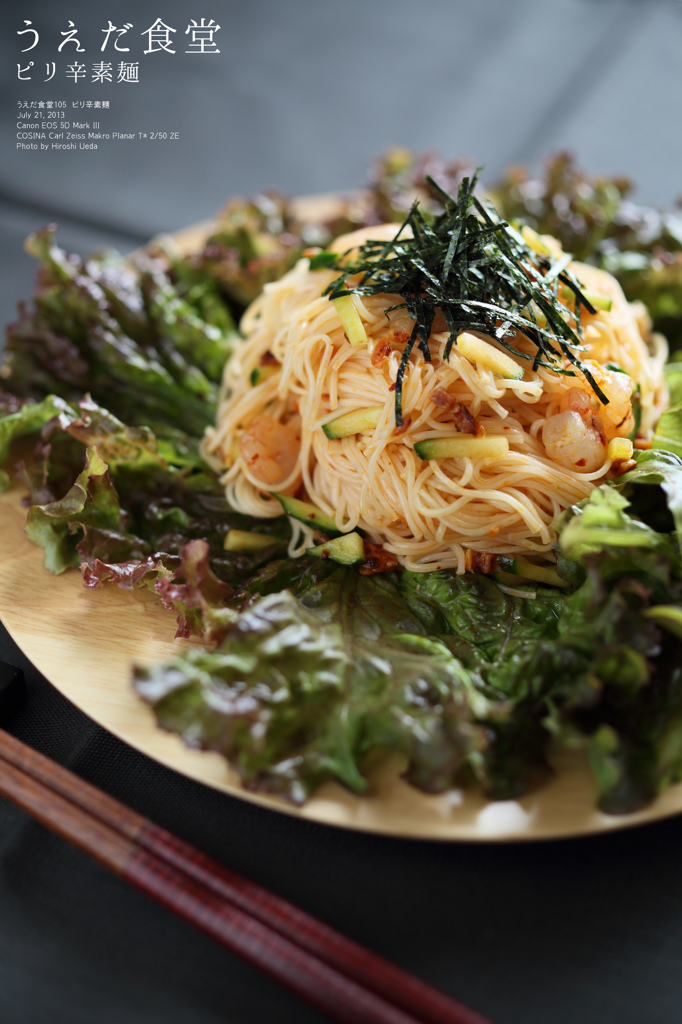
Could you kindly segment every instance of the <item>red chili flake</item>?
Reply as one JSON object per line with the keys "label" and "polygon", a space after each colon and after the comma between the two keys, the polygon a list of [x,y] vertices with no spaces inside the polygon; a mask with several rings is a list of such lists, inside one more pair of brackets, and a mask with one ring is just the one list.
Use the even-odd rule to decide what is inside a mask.
{"label": "red chili flake", "polygon": [[389,392],[394,392],[396,389],[396,384],[394,381],[389,387]]}
{"label": "red chili flake", "polygon": [[279,365],[278,361],[271,352],[267,351],[262,356],[260,362],[260,366],[266,366]]}
{"label": "red chili flake", "polygon": [[392,328],[389,332],[387,336],[393,344],[402,345],[404,346],[409,340],[410,335],[407,331],[397,328]]}
{"label": "red chili flake", "polygon": [[391,353],[391,343],[388,335],[379,340],[371,355],[371,363],[373,367],[378,368],[382,365]]}

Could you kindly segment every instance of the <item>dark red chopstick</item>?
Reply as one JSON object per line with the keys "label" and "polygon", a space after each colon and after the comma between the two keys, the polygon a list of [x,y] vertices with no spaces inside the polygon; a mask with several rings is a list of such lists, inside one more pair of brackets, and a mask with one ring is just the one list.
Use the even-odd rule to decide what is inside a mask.
{"label": "dark red chopstick", "polygon": [[300,909],[218,864],[202,853],[0,730],[0,792],[132,883],[316,1006],[332,1019],[357,1024],[483,1024],[484,1019],[434,989],[348,939]]}

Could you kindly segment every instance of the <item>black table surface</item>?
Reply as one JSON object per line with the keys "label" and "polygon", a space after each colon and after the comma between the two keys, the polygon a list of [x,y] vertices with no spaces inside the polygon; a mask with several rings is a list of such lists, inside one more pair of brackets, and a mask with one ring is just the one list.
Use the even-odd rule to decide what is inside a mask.
{"label": "black table surface", "polygon": [[[1,29],[0,302],[3,324],[13,317],[15,300],[30,296],[34,268],[20,246],[28,231],[57,220],[63,245],[80,253],[108,244],[126,250],[148,237],[210,216],[230,195],[275,186],[294,195],[349,188],[364,182],[368,158],[392,144],[474,157],[492,181],[510,161],[537,164],[550,151],[570,146],[590,171],[625,172],[639,182],[639,199],[666,205],[682,192],[682,2],[671,0],[372,0],[266,0],[198,5],[191,0],[36,2],[5,4]],[[409,841],[336,830],[283,816],[203,787],[148,760],[95,725],[42,678],[2,629],[0,658],[24,668],[30,700],[8,725],[18,737],[216,857],[474,1007],[499,1024],[668,1024],[682,1019],[682,818],[600,837],[530,844],[447,844]],[[323,1018],[0,800],[0,1021],[4,1024],[309,1024]],[[18,102],[64,100],[74,118],[73,102],[106,99],[111,106],[97,117],[108,132],[179,132],[179,140],[107,141],[96,150],[37,151],[16,149]],[[68,65],[113,59],[99,50],[109,19],[116,28],[130,23],[127,60],[139,63],[139,81],[105,85],[67,79]],[[185,54],[186,27],[201,16],[217,21],[219,54]],[[147,31],[158,17],[175,31],[176,53],[143,53]],[[18,52],[34,37],[16,34],[31,20],[41,39],[30,54]],[[57,52],[71,18],[84,52],[69,44]],[[94,108],[78,108],[78,117],[96,118]]]}

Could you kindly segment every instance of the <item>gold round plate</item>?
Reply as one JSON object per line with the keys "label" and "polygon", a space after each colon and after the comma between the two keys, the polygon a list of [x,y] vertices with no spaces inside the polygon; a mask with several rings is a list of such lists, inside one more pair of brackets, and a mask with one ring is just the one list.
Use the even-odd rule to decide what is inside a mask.
{"label": "gold round plate", "polygon": [[[441,795],[426,795],[402,780],[400,758],[389,758],[372,768],[367,794],[359,798],[335,783],[325,784],[300,808],[282,799],[246,790],[221,756],[188,748],[179,737],[159,729],[151,710],[131,688],[131,664],[148,664],[172,656],[192,642],[173,639],[176,621],[149,592],[124,591],[113,586],[86,589],[77,570],[53,577],[42,567],[43,551],[29,542],[24,533],[26,512],[19,487],[0,496],[0,617],[13,638],[39,671],[66,697],[101,726],[151,758],[199,782],[270,809],[323,824],[395,836],[442,841],[523,841],[604,833],[661,819],[682,812],[682,783],[672,787],[648,807],[627,816],[608,816],[596,810],[596,789],[583,754],[565,751],[555,758],[552,775],[544,785],[515,801],[488,802],[476,790],[453,790]],[[172,235],[183,252],[197,251],[215,222],[206,222]],[[339,197],[326,195],[297,200],[300,214],[319,217],[332,214]]]}

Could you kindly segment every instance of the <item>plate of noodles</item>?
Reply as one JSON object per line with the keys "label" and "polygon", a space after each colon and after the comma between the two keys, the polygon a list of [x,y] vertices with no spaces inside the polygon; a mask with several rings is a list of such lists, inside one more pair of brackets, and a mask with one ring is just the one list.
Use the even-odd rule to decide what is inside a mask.
{"label": "plate of noodles", "polygon": [[[556,203],[529,215],[519,177],[488,193],[458,164],[436,176],[414,161],[388,167],[373,192],[291,205],[273,195],[231,204],[217,222],[155,243],[129,261],[106,252],[82,260],[60,251],[51,228],[26,243],[43,264],[34,302],[9,329],[0,396],[0,452],[29,491],[27,517],[15,487],[1,499],[0,589],[5,624],[47,677],[99,722],[152,757],[225,791],[317,821],[401,835],[456,839],[532,838],[604,831],[682,810],[682,581],[679,536],[682,520],[682,370],[673,356],[681,317],[672,298],[682,242],[672,221],[660,213],[658,249],[618,212],[626,186],[590,179],[593,208],[585,210],[586,183],[570,160],[563,168],[567,203],[580,200],[585,229],[551,220]],[[178,640],[170,638],[168,611],[176,613]]]}

